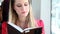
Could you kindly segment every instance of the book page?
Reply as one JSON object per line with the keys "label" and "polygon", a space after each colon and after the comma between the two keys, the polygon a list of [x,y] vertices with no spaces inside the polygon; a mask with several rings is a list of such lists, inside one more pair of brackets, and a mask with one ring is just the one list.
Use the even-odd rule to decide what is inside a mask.
{"label": "book page", "polygon": [[23,29],[16,25],[10,22],[7,23],[18,30],[18,31],[23,32]]}

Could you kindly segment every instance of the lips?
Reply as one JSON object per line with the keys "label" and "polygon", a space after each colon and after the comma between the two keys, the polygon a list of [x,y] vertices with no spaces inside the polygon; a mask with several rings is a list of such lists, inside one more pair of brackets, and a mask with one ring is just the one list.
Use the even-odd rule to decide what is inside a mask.
{"label": "lips", "polygon": [[27,12],[22,12],[23,14]]}

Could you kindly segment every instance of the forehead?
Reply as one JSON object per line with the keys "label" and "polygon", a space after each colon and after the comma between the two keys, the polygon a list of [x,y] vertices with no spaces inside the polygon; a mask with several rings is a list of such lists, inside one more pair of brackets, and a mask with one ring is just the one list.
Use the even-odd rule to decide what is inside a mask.
{"label": "forehead", "polygon": [[28,0],[15,0],[15,3],[23,3],[28,2]]}

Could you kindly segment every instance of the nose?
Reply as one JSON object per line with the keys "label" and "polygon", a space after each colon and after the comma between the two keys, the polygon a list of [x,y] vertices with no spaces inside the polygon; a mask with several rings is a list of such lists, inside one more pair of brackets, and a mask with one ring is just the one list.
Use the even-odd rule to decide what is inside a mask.
{"label": "nose", "polygon": [[26,10],[25,6],[22,6],[22,11],[25,11]]}

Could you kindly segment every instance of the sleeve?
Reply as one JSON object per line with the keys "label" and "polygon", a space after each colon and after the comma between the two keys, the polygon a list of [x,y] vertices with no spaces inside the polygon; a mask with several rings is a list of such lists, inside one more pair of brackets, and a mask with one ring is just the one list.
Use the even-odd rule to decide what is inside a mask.
{"label": "sleeve", "polygon": [[42,34],[45,34],[44,27],[44,22],[42,20],[38,20],[38,27],[42,27]]}
{"label": "sleeve", "polygon": [[7,29],[7,24],[8,23],[4,22],[2,24],[2,34],[8,34]]}
{"label": "sleeve", "polygon": [[2,31],[1,25],[2,23],[0,21],[0,34],[1,34],[1,29]]}

